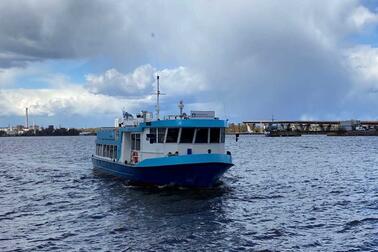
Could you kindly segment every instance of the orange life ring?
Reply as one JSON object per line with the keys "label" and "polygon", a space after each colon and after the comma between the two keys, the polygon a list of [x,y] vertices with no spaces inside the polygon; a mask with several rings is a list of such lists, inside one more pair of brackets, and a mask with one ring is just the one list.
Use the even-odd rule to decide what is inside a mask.
{"label": "orange life ring", "polygon": [[133,163],[138,163],[138,152],[134,151],[132,153],[132,159]]}

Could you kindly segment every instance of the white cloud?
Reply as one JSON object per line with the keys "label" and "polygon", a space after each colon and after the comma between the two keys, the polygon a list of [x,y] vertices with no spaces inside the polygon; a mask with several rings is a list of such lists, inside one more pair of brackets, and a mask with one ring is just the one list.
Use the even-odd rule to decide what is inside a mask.
{"label": "white cloud", "polygon": [[0,116],[8,116],[12,115],[23,116],[25,107],[29,107],[31,112],[35,115],[55,116],[59,114],[68,115],[81,115],[83,116],[103,114],[112,114],[118,117],[122,107],[130,111],[137,112],[148,107],[153,107],[155,100],[153,93],[156,85],[155,77],[158,73],[161,77],[161,86],[166,95],[163,99],[174,99],[174,103],[181,99],[178,95],[185,95],[206,90],[206,86],[204,81],[200,75],[184,67],[180,67],[173,69],[164,69],[159,71],[150,65],[144,65],[137,68],[132,72],[127,74],[123,74],[114,69],[107,70],[102,74],[95,75],[91,74],[86,76],[87,83],[72,83],[68,75],[47,73],[40,69],[33,68],[33,72],[30,68],[13,68],[5,69],[3,75],[0,74],[0,80],[7,79],[11,82],[21,76],[28,76],[31,78],[37,79],[42,83],[46,84],[47,88],[12,88],[11,84],[7,89],[0,89]]}
{"label": "white cloud", "polygon": [[121,73],[115,69],[110,69],[101,74],[90,74],[86,75],[86,86],[89,91],[96,94],[103,94],[112,96],[127,97],[144,97],[152,95],[156,90],[156,76],[160,75],[161,89],[167,96],[188,95],[198,92],[205,91],[207,88],[206,82],[202,76],[194,71],[182,66],[172,69],[164,69],[159,71],[155,68],[148,64],[137,68],[131,73],[125,74]]}
{"label": "white cloud", "polygon": [[94,93],[98,93],[115,96],[127,96],[125,97],[143,96],[151,94],[153,89],[152,85],[154,80],[154,71],[155,71],[151,65],[146,65],[136,68],[133,73],[127,74],[123,74],[119,72],[115,69],[109,69],[104,73],[99,75],[91,74],[86,75],[87,87],[90,91]]}
{"label": "white cloud", "polygon": [[364,80],[378,87],[378,49],[370,46],[366,45],[364,46],[357,46],[348,50],[346,53],[347,59],[348,57],[349,62],[355,71],[360,75],[360,79]]}
{"label": "white cloud", "polygon": [[357,6],[359,7],[355,8],[351,16],[350,15],[350,19],[353,24],[358,29],[364,28],[367,25],[378,23],[378,17],[377,13],[374,13],[370,11],[370,10],[363,6]]}
{"label": "white cloud", "polygon": [[59,89],[8,89],[0,90],[0,116],[4,116],[15,115],[22,116],[26,107],[29,107],[32,114],[37,115],[53,116],[58,114],[73,115],[85,115],[112,114],[119,115],[122,107],[124,107],[130,110],[134,110],[136,106],[142,103],[148,103],[148,100],[139,100],[121,99],[109,96],[90,93],[85,88],[74,86],[66,86],[65,88]]}
{"label": "white cloud", "polygon": [[160,81],[162,84],[162,90],[167,93],[167,95],[173,96],[182,95],[187,95],[198,94],[207,90],[208,89],[208,85],[206,81],[202,75],[186,67],[181,66],[174,69],[166,69],[156,72],[160,77]]}

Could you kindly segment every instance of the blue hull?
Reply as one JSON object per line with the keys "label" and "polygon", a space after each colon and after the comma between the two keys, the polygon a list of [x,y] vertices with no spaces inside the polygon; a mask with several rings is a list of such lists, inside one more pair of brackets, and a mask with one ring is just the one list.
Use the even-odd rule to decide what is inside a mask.
{"label": "blue hull", "polygon": [[[170,185],[190,187],[210,187],[214,185],[224,173],[227,170],[233,165],[231,162],[231,157],[228,158],[225,154],[219,157],[213,154],[214,158],[207,158],[207,161],[201,162],[202,155],[195,158],[191,163],[189,158],[171,157],[173,158],[160,158],[143,161],[137,165],[129,165],[111,161],[94,156],[92,158],[92,162],[95,169],[100,171],[120,177],[136,183],[158,185]],[[159,161],[159,165],[156,164],[155,160]],[[175,161],[173,165],[172,160]]]}

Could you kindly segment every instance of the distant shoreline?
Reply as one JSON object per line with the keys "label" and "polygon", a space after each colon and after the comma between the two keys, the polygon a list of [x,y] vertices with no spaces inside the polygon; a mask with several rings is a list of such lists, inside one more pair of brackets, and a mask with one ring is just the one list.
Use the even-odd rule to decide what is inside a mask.
{"label": "distant shoreline", "polygon": [[12,135],[0,136],[0,138],[10,138],[27,137],[63,137],[80,136],[96,136],[96,134],[88,134],[82,135],[78,134],[80,135]]}
{"label": "distant shoreline", "polygon": [[19,126],[15,128],[4,129],[0,131],[0,137],[17,137],[24,136],[28,137],[39,136],[76,136],[83,135],[81,136],[91,135],[96,135],[96,129],[94,128],[87,129],[65,128],[53,128],[55,127],[51,125],[47,128],[37,128],[39,129],[31,128],[26,128],[22,126]]}

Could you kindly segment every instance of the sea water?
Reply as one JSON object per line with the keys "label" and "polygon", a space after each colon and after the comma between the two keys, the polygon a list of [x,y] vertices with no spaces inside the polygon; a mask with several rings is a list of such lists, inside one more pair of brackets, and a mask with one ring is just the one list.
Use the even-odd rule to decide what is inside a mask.
{"label": "sea water", "polygon": [[82,136],[78,137],[24,137],[0,138],[0,251],[113,251],[117,250],[144,251],[220,251],[260,250],[275,251],[378,251],[378,137],[342,137],[306,136],[291,138],[270,138],[262,136],[241,136],[237,143],[232,135],[227,137],[226,149],[231,151],[235,165],[224,176],[217,187],[206,190],[194,190],[183,188],[151,188],[130,186],[125,181],[93,172],[90,157],[95,148],[95,137]]}

